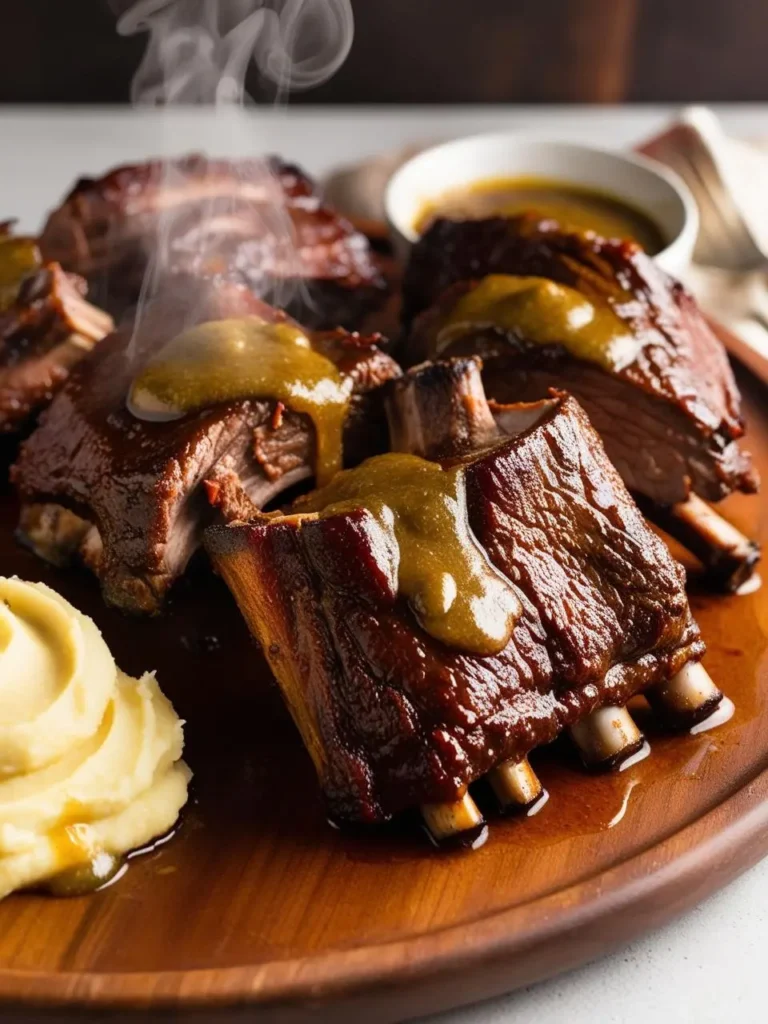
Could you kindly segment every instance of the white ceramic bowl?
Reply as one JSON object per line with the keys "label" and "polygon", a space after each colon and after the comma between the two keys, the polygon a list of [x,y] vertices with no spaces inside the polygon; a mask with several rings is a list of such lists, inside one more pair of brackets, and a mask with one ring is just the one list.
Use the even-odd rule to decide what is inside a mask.
{"label": "white ceramic bowl", "polygon": [[544,141],[512,133],[466,137],[427,149],[401,166],[388,183],[385,198],[386,213],[396,247],[403,257],[419,235],[414,226],[425,204],[449,191],[484,179],[535,175],[604,191],[646,213],[662,231],[668,244],[654,258],[670,274],[681,276],[690,265],[698,231],[698,211],[691,193],[679,176],[661,164],[640,155],[604,150],[578,144]]}

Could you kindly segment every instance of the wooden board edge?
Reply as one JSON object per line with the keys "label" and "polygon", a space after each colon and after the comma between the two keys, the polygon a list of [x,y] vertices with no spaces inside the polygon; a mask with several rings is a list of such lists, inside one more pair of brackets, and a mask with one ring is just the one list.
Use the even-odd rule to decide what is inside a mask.
{"label": "wooden board edge", "polygon": [[250,1015],[258,1008],[260,1021],[295,1024],[331,1014],[335,1023],[388,1024],[494,997],[586,963],[681,914],[737,877],[768,853],[768,772],[767,768],[725,801],[680,831],[604,873],[540,899],[462,925],[408,940],[253,966],[180,972],[107,974],[0,971],[0,1007],[6,1019],[20,1019],[36,1010],[67,1010],[79,1016],[107,1011],[145,1014],[203,1015],[210,1024]]}

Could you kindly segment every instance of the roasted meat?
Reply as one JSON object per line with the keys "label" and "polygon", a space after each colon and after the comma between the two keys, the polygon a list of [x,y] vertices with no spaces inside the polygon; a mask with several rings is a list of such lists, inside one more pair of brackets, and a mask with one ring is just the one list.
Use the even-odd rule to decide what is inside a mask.
{"label": "roasted meat", "polygon": [[50,402],[55,392],[67,378],[71,370],[112,328],[111,318],[85,300],[86,285],[81,278],[64,272],[57,263],[42,264],[34,239],[14,237],[0,225],[0,433],[13,433],[23,429],[37,412]]}
{"label": "roasted meat", "polygon": [[[551,386],[566,388],[582,404],[629,489],[642,498],[652,515],[653,506],[664,508],[667,527],[674,530],[679,511],[690,520],[690,508],[677,509],[695,495],[714,502],[735,491],[755,492],[758,481],[747,453],[738,446],[744,430],[740,412],[740,399],[726,354],[689,293],[657,267],[636,244],[562,232],[552,223],[526,217],[477,221],[437,221],[415,246],[404,284],[405,305],[410,324],[405,360],[412,363],[442,355],[480,354],[484,363],[484,381],[488,395],[501,402],[528,401],[543,397]],[[578,351],[550,325],[535,338],[536,327],[548,313],[541,280],[559,302],[572,293],[589,303],[596,316],[611,316],[635,348],[612,366],[595,357],[595,349]],[[737,586],[752,570],[759,554],[748,541],[736,562],[718,546],[699,545],[699,553],[725,581]],[[471,295],[515,279],[531,282],[527,293],[474,312],[465,324],[458,323]]]}
{"label": "roasted meat", "polygon": [[[286,488],[313,474],[315,439],[311,421],[271,400],[230,401],[170,422],[149,422],[135,418],[125,406],[133,376],[149,354],[189,325],[188,288],[194,289],[196,315],[203,321],[252,315],[276,322],[285,316],[264,305],[242,286],[218,285],[201,292],[200,281],[181,279],[147,310],[136,337],[128,329],[111,334],[88,361],[78,367],[22,448],[11,474],[23,503],[19,534],[45,558],[57,562],[79,553],[98,574],[106,601],[127,611],[157,613],[168,588],[182,572],[201,539],[202,531],[226,497],[225,481],[236,481],[239,490],[260,508]],[[345,434],[345,457],[354,462],[387,443],[382,403],[368,393],[400,371],[393,361],[378,350],[374,340],[338,330],[316,335],[314,343],[337,367],[353,388]]]}
{"label": "roasted meat", "polygon": [[366,238],[323,202],[314,183],[299,169],[273,157],[263,160],[210,160],[198,154],[167,162],[157,161],[119,167],[98,179],[82,178],[59,207],[50,214],[39,243],[45,257],[86,278],[96,300],[116,316],[136,302],[149,268],[151,285],[159,288],[166,272],[185,272],[243,283],[262,298],[290,311],[308,328],[357,327],[362,314],[384,302],[388,288]]}
{"label": "roasted meat", "polygon": [[[406,597],[395,502],[385,483],[377,501],[358,504],[348,496],[368,473],[401,473],[396,452],[371,460],[300,502],[287,514],[209,528],[204,543],[270,663],[315,764],[333,817],[372,822],[419,804],[434,836],[475,829],[480,820],[466,787],[487,772],[503,802],[525,804],[537,790],[525,756],[569,726],[587,761],[607,763],[638,749],[642,738],[622,707],[633,694],[653,691],[669,709],[675,703],[663,689],[690,665],[703,673],[707,697],[697,701],[698,714],[708,714],[722,697],[697,664],[704,648],[685,597],[684,572],[642,519],[579,404],[561,393],[534,404],[489,409],[474,362],[460,361],[421,369],[388,385],[393,439],[421,456],[439,456],[439,462],[415,458],[417,471],[457,473],[463,484],[455,515],[466,519],[475,542],[516,598],[517,608],[509,639],[483,655],[437,638],[429,619],[430,591],[418,587]],[[429,531],[429,500],[417,489],[405,516]],[[449,580],[440,582],[444,592],[462,597]],[[438,565],[445,547],[430,547]]]}

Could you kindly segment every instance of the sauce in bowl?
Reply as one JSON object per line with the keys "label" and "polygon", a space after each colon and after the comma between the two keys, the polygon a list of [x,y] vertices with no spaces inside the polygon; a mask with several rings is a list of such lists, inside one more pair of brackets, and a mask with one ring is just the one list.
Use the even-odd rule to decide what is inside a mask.
{"label": "sauce in bowl", "polygon": [[416,217],[414,227],[421,234],[437,216],[453,219],[478,219],[495,216],[513,216],[524,213],[533,212],[559,223],[565,230],[590,231],[607,238],[627,238],[635,240],[652,256],[665,248],[666,241],[660,229],[650,217],[624,200],[608,193],[553,179],[526,176],[522,177],[482,179],[466,186],[446,192],[424,204]]}

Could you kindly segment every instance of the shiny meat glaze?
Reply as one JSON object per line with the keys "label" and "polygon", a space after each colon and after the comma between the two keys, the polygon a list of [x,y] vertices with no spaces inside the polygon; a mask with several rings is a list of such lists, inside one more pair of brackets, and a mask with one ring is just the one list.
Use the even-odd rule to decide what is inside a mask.
{"label": "shiny meat glaze", "polygon": [[[150,256],[157,248],[162,217],[170,213],[169,271],[224,278],[247,285],[260,296],[288,309],[308,327],[354,326],[360,315],[385,301],[387,289],[376,258],[364,236],[323,203],[313,182],[300,170],[273,157],[263,161],[209,160],[195,153],[166,165],[159,161],[118,167],[100,179],[82,178],[59,207],[50,214],[39,243],[44,256],[85,277],[98,300],[117,316],[137,300]],[[275,192],[294,234],[289,256],[282,224],[274,210]]]}
{"label": "shiny meat glaze", "polygon": [[[57,538],[41,535],[50,520],[39,507],[53,502],[70,509],[97,527],[98,535],[88,540],[97,553],[88,560],[98,573],[106,600],[128,611],[156,613],[169,586],[182,573],[213,514],[204,483],[222,466],[237,475],[249,498],[261,506],[283,489],[313,474],[314,436],[309,421],[286,410],[277,415],[275,402],[258,400],[228,403],[167,423],[140,422],[125,409],[125,400],[136,367],[146,354],[188,325],[188,287],[194,288],[198,321],[255,314],[274,320],[282,315],[255,299],[247,289],[230,285],[201,289],[200,281],[181,279],[143,320],[138,348],[131,349],[129,332],[116,332],[77,370],[22,448],[11,474],[24,504],[20,533],[46,557],[57,558]],[[347,436],[349,458],[359,459],[386,443],[382,408],[363,396],[377,384],[400,372],[395,363],[376,348],[374,340],[340,332],[325,333],[315,344],[355,383]],[[71,553],[66,542],[61,544],[61,560]]]}
{"label": "shiny meat glaze", "polygon": [[604,703],[622,705],[631,695],[667,677],[704,650],[685,595],[683,571],[646,524],[610,463],[584,413],[570,397],[542,403],[541,420],[518,436],[461,459],[466,468],[468,511],[473,533],[517,589],[523,608],[509,643],[498,655],[481,657],[450,650],[423,632],[397,593],[396,574],[379,527],[367,512],[355,511],[322,519],[293,517],[208,529],[205,544],[268,658],[317,767],[331,813],[338,818],[375,822],[414,804],[455,799],[462,787],[506,759],[519,757]]}
{"label": "shiny meat glaze", "polygon": [[550,386],[565,388],[583,404],[629,488],[663,505],[686,500],[691,490],[714,501],[736,490],[755,491],[758,483],[749,458],[736,443],[743,433],[738,392],[725,351],[686,289],[663,273],[634,243],[605,240],[560,232],[555,225],[524,218],[460,222],[438,221],[415,246],[404,284],[406,311],[412,316],[430,306],[414,320],[405,351],[409,364],[434,357],[436,335],[445,316],[473,281],[490,272],[542,276],[578,289],[589,297],[603,297],[644,342],[640,355],[626,368],[610,373],[593,364],[574,359],[560,347],[527,345],[525,338],[501,329],[479,330],[458,340],[445,354],[480,354],[485,362],[484,381],[488,395],[502,402],[540,399]]}

